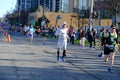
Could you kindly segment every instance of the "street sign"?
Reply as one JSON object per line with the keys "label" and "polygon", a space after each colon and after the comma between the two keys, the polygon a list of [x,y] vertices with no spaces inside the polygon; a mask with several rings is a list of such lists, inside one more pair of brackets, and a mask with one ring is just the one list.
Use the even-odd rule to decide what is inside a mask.
{"label": "street sign", "polygon": [[57,15],[56,20],[61,19],[61,16],[59,15]]}

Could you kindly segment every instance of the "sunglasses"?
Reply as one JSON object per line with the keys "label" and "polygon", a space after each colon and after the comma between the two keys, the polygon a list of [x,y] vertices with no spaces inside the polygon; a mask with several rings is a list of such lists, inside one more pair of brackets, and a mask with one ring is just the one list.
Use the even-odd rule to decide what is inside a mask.
{"label": "sunglasses", "polygon": [[111,29],[115,29],[117,28],[113,28]]}

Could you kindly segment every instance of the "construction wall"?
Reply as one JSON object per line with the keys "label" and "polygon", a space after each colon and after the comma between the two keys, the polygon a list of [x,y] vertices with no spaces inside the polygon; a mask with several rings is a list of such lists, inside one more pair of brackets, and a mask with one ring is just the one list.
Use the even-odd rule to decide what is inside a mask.
{"label": "construction wall", "polygon": [[[71,17],[71,15],[76,15],[72,13],[64,13],[50,12],[45,12],[45,15],[49,20],[50,21],[49,26],[50,26],[54,27],[55,25],[56,20],[56,16],[59,15],[63,18],[61,19],[59,19],[57,25],[58,26],[60,26],[63,21],[66,21],[67,23],[68,28],[71,24],[75,29],[78,29],[78,22],[78,18],[76,17]],[[36,20],[40,17],[42,16],[42,12],[35,12],[30,14],[29,15],[28,22],[33,21],[31,20]],[[101,22],[101,26],[110,26],[112,21],[109,19],[102,19]],[[79,27],[82,26],[88,25],[89,24],[89,20],[87,19],[80,19],[80,23],[79,21],[80,26]],[[97,26],[98,24],[98,20],[97,19],[93,19],[93,26]]]}

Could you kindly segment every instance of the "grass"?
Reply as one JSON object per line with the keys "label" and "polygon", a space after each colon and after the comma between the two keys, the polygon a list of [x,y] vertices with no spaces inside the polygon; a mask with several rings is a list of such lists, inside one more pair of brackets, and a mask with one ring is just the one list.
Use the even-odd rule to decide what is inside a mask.
{"label": "grass", "polygon": [[120,35],[118,35],[118,42],[120,42]]}
{"label": "grass", "polygon": [[[79,45],[80,44],[80,40],[75,39],[74,42],[74,44],[78,44]],[[86,39],[85,42],[85,46],[89,46],[89,43]],[[47,34],[47,38],[54,38],[52,36],[48,36]],[[56,37],[56,41],[58,38],[59,37]],[[69,39],[68,40],[69,42]]]}
{"label": "grass", "polygon": [[[76,44],[80,44],[80,40],[74,40],[75,45]],[[86,39],[85,42],[85,46],[89,46],[89,43]]]}

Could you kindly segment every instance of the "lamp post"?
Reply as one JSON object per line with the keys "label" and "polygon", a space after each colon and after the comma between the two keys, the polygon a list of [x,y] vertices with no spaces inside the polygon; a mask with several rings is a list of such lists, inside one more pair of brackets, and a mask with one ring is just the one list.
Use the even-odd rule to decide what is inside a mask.
{"label": "lamp post", "polygon": [[20,24],[20,17],[21,13],[20,15],[21,7],[19,4],[19,26]]}
{"label": "lamp post", "polygon": [[93,22],[92,16],[93,12],[93,0],[90,0],[90,14],[89,18],[90,24],[90,32],[92,30]]}
{"label": "lamp post", "polygon": [[43,5],[43,15],[42,20],[44,20],[44,16],[45,10],[45,4],[46,0],[44,0]]}
{"label": "lamp post", "polygon": [[84,14],[83,11],[84,13],[83,4],[83,0],[82,1],[82,11],[81,15],[82,19],[82,28],[83,26],[83,18]]}
{"label": "lamp post", "polygon": [[72,16],[71,18],[71,27],[72,25]]}

